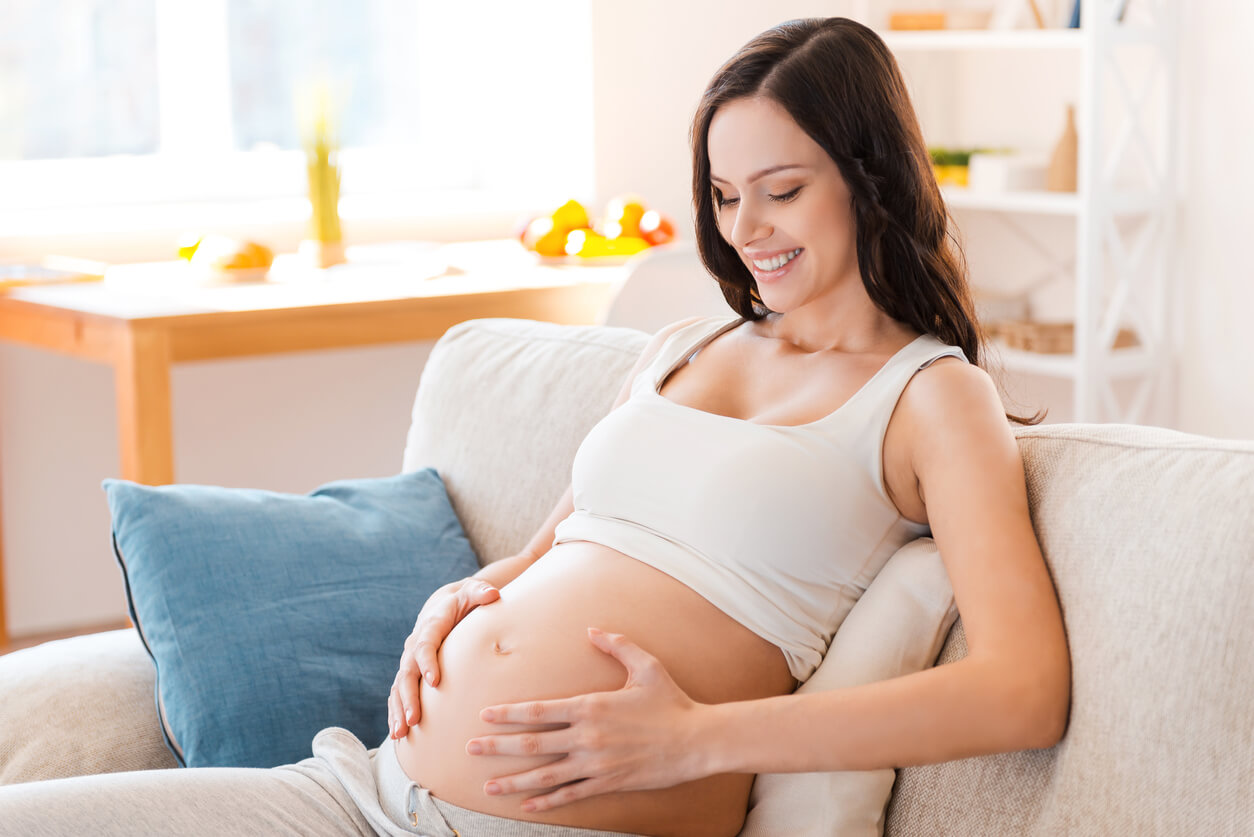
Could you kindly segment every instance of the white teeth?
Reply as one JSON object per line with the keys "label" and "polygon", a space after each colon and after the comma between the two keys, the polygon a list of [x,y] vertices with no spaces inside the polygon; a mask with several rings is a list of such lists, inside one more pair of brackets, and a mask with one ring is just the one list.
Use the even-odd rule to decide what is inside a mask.
{"label": "white teeth", "polygon": [[802,248],[798,248],[789,253],[782,254],[767,260],[753,260],[753,264],[761,270],[766,271],[774,271],[779,269],[794,258],[800,253]]}

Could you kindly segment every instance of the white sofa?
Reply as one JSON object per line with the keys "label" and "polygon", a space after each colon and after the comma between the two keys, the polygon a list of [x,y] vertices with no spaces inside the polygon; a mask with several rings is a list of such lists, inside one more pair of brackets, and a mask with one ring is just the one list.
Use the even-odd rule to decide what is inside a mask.
{"label": "white sofa", "polygon": [[[1224,441],[1145,427],[1071,424],[1019,429],[1033,516],[1063,607],[1073,661],[1073,700],[1069,728],[1061,744],[1052,748],[900,770],[884,828],[889,835],[1254,834],[1254,443]],[[476,550],[487,561],[516,551],[544,518],[568,481],[571,458],[584,433],[608,408],[647,337],[639,331],[603,326],[574,327],[513,320],[478,320],[455,327],[437,344],[423,373],[403,462],[404,469],[437,466]],[[50,643],[0,658],[0,783],[175,765],[163,744],[153,704],[153,668],[132,631],[120,631]],[[964,656],[965,638],[959,620],[941,652],[941,664]]]}

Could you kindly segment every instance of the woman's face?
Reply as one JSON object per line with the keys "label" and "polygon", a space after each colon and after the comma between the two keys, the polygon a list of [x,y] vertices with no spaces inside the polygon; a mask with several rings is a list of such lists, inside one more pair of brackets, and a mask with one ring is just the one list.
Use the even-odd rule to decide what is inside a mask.
{"label": "woman's face", "polygon": [[784,313],[821,299],[835,302],[841,295],[861,286],[856,250],[855,225],[851,195],[834,161],[774,100],[764,97],[736,99],[720,107],[710,123],[707,144],[716,214],[721,235],[735,249],[756,280],[762,300],[773,311]]}

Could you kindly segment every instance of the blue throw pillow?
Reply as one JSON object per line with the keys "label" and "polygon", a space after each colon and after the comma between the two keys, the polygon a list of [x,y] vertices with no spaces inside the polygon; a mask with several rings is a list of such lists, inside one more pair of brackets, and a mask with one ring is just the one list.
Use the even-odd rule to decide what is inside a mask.
{"label": "blue throw pillow", "polygon": [[112,479],[103,481],[112,516],[114,548],[124,576],[130,614],[157,668],[156,700],[168,746],[184,766],[269,767],[310,757],[312,737],[325,726],[341,726],[368,742],[381,742],[387,734],[387,698],[405,642],[423,603],[437,587],[473,573],[480,567],[436,471],[429,469],[387,478],[331,482],[307,496],[195,485],[148,486]]}

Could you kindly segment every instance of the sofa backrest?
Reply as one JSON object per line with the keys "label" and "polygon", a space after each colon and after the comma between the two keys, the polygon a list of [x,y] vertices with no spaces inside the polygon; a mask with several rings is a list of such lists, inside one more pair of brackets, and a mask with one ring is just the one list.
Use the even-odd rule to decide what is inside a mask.
{"label": "sofa backrest", "polygon": [[[1062,604],[1073,662],[1073,701],[1068,733],[1057,747],[900,770],[885,828],[888,835],[1116,833],[1245,833],[1254,819],[1254,495],[1254,445],[1136,426],[1063,424],[1019,429],[1033,520]],[[439,470],[481,560],[492,561],[524,546],[567,486],[572,457],[583,436],[608,409],[648,336],[619,328],[562,326],[518,320],[479,320],[457,326],[437,343],[423,373],[404,459],[405,470],[431,465]],[[941,664],[966,655],[965,636],[959,619],[942,651]]]}
{"label": "sofa backrest", "polygon": [[434,466],[443,478],[451,500],[482,563],[512,555],[526,545],[569,485],[572,459],[584,436],[609,410],[649,336],[633,329],[598,326],[565,326],[519,319],[482,319],[459,324],[448,331],[433,348],[422,373],[403,459],[403,471]]}
{"label": "sofa backrest", "polygon": [[[1254,834],[1254,443],[1220,440],[1141,426],[1061,424],[1018,430],[1034,525],[1061,601],[1072,660],[1072,705],[1067,734],[1057,747],[900,770],[888,814],[886,834]],[[965,656],[966,642],[959,620],[941,654],[941,664]]]}

